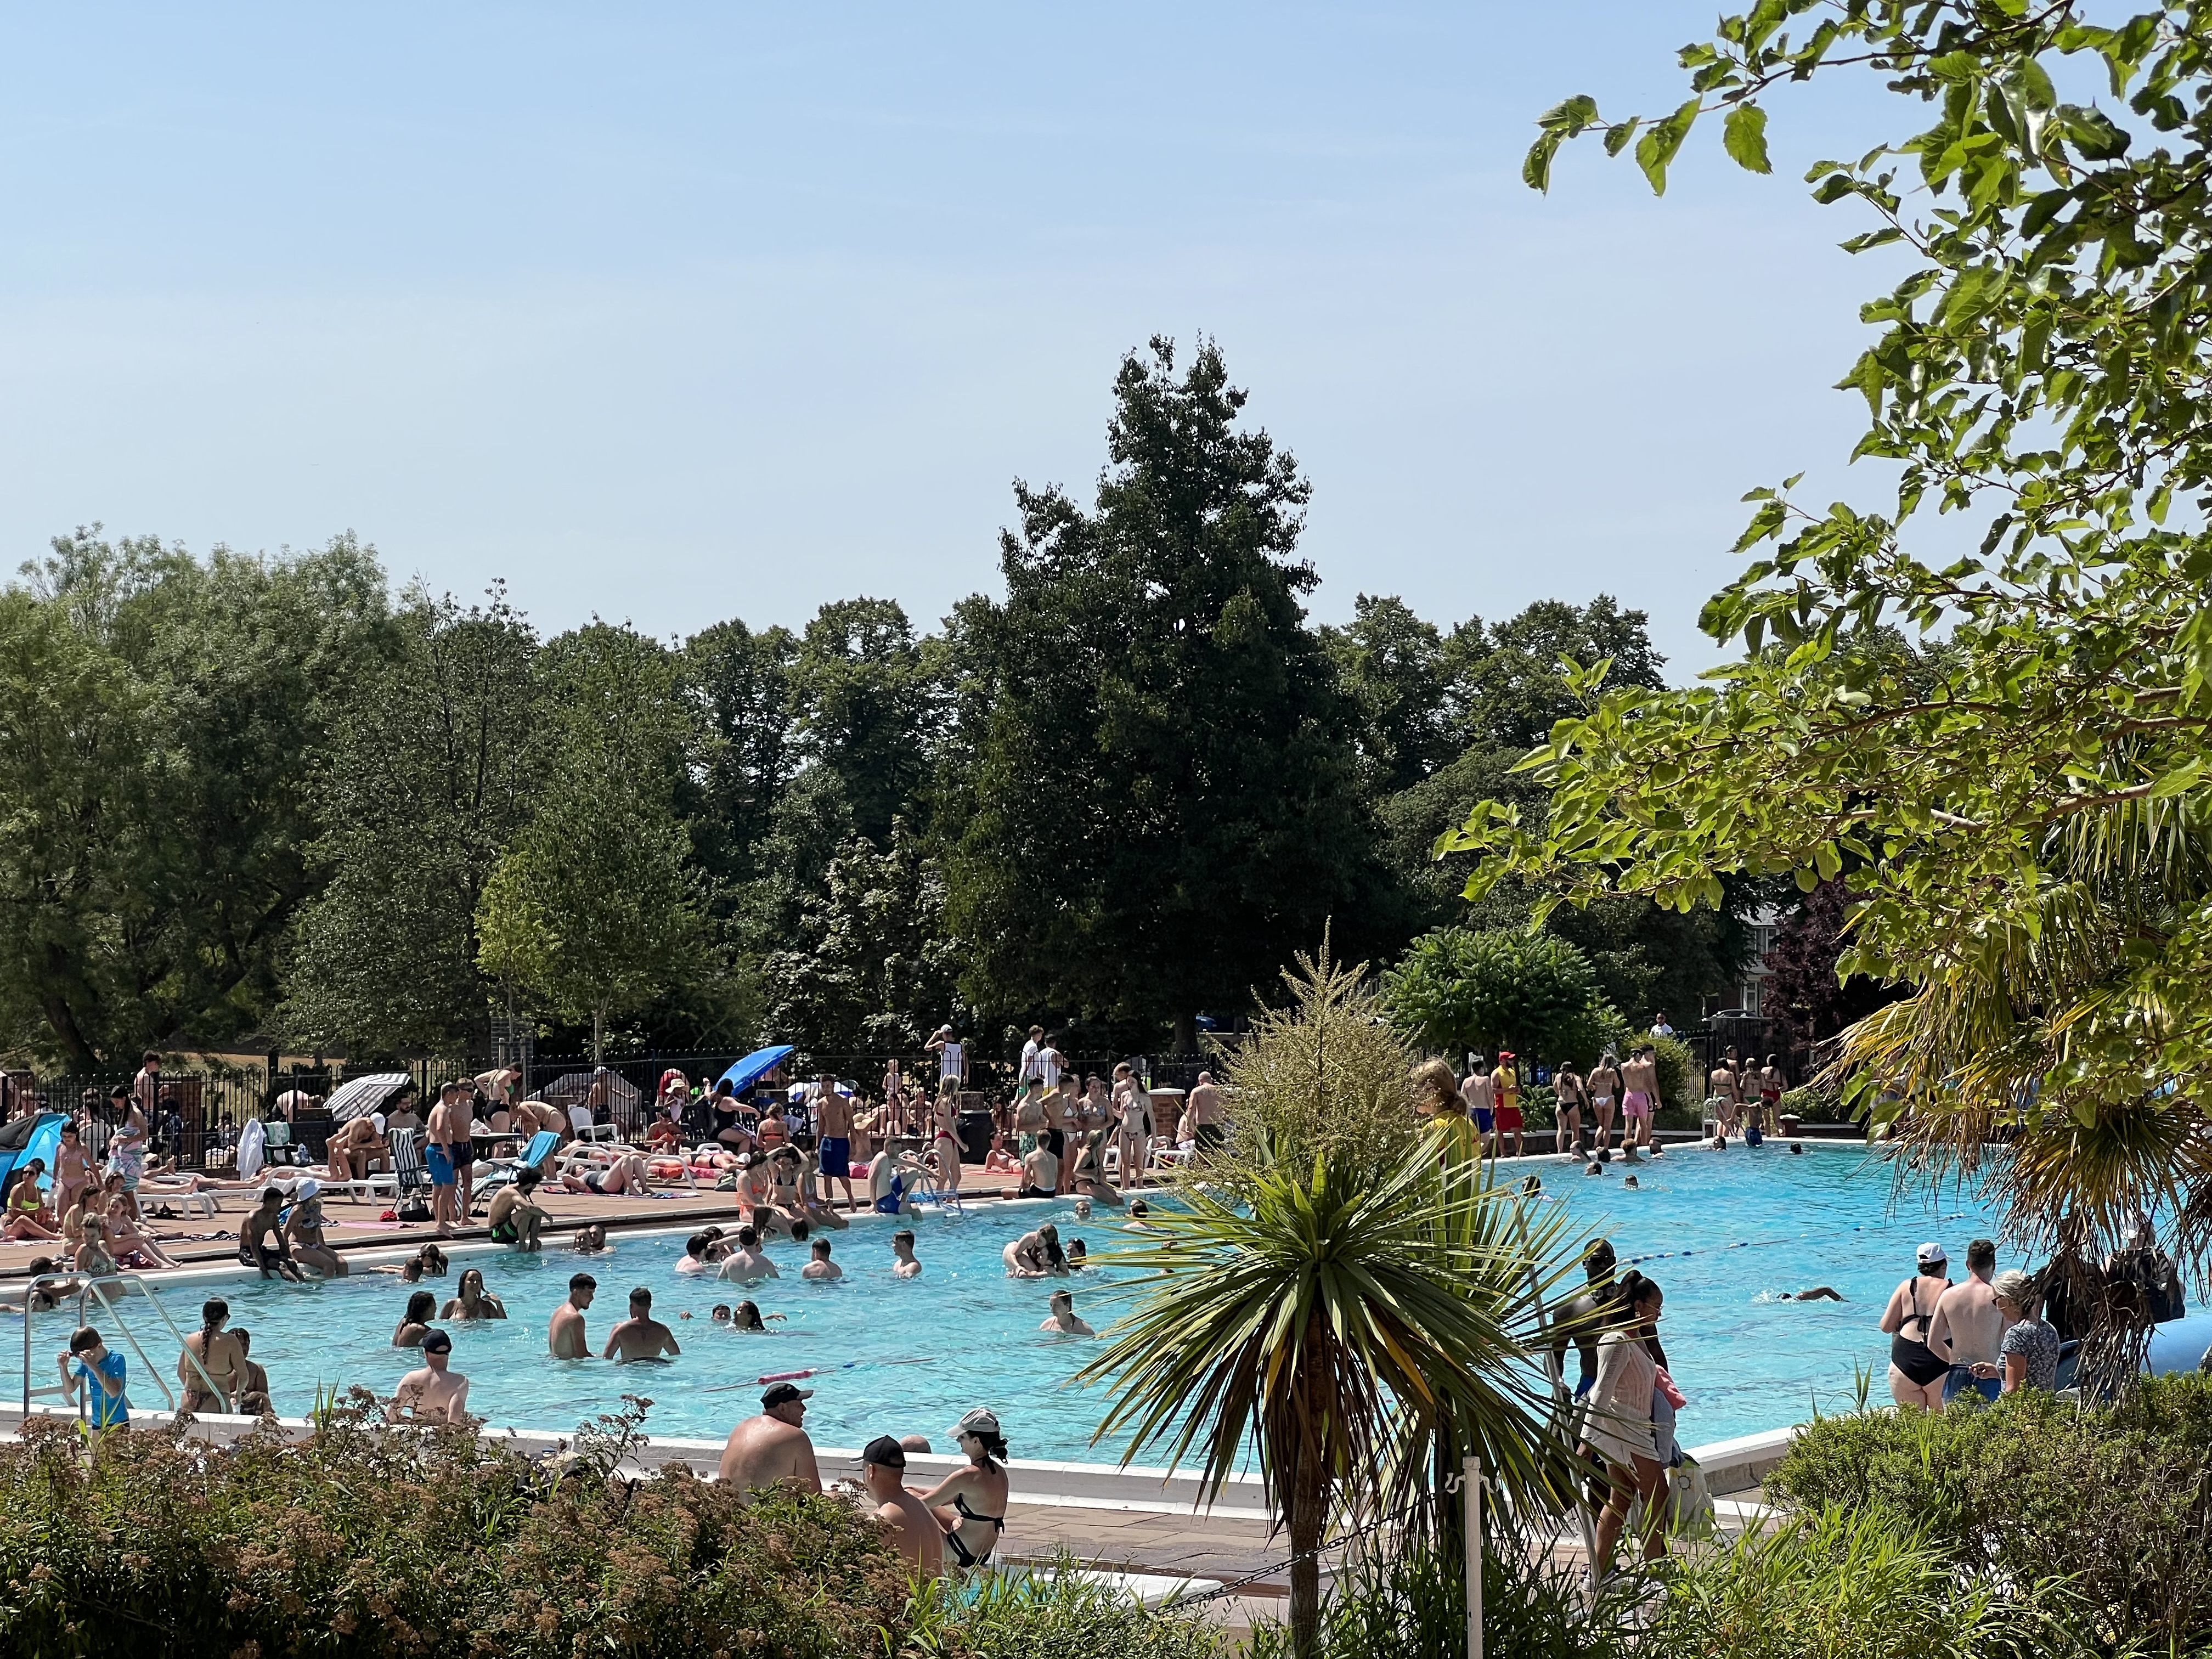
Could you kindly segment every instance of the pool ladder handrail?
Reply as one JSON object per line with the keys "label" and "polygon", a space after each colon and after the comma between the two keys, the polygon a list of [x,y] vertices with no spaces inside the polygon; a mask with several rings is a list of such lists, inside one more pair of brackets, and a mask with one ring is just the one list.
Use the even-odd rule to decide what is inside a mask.
{"label": "pool ladder handrail", "polygon": [[[77,1283],[77,1326],[86,1325],[88,1302],[96,1299],[136,1356],[145,1373],[161,1391],[167,1409],[175,1413],[178,1402],[165,1375],[146,1355],[131,1326],[104,1286],[116,1282],[130,1285],[159,1316],[201,1377],[207,1392],[219,1400],[224,1396],[205,1368],[201,1357],[190,1350],[184,1334],[142,1275],[120,1270],[93,1277],[71,1273],[42,1274],[27,1282],[24,1295],[24,1336],[21,1398],[23,1415],[30,1416],[32,1400],[70,1395],[70,1389],[60,1384],[33,1387],[32,1381],[32,1298],[43,1286]],[[81,1419],[89,1402],[88,1395],[77,1406]]]}

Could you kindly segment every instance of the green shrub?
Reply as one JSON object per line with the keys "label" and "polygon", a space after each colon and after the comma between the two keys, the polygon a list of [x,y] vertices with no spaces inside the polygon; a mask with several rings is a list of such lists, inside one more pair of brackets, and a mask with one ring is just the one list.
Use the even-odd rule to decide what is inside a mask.
{"label": "green shrub", "polygon": [[1783,1093],[1778,1103],[1779,1110],[1808,1122],[1840,1122],[1850,1121],[1843,1110],[1839,1097],[1832,1092],[1811,1085],[1802,1085]]}
{"label": "green shrub", "polygon": [[1946,1541],[1962,1569],[1983,1579],[2032,1583],[2063,1579],[2095,1612],[2109,1640],[2140,1633],[2154,1638],[2159,1651],[2197,1651],[2212,1641],[2212,1380],[2190,1375],[2144,1379],[2123,1403],[2083,1411],[2045,1394],[2021,1390],[1988,1407],[1963,1401],[1940,1413],[1900,1413],[1826,1419],[1803,1431],[1768,1484],[1768,1490],[1805,1510],[1854,1504]]}
{"label": "green shrub", "polygon": [[915,1659],[1210,1659],[1224,1647],[1224,1632],[1194,1610],[1147,1609],[1129,1595],[1097,1579],[1081,1577],[1078,1562],[1064,1552],[1053,1568],[1033,1576],[985,1575],[964,1587],[939,1580],[919,1585],[910,1614],[911,1628],[899,1653]]}
{"label": "green shrub", "polygon": [[1703,1121],[1702,1105],[1705,1097],[1705,1079],[1693,1051],[1680,1039],[1669,1037],[1647,1038],[1654,1045],[1662,1108],[1654,1122],[1670,1127],[1697,1127]]}
{"label": "green shrub", "polygon": [[1685,1553],[1670,1568],[1666,1595],[1656,1604],[1642,1652],[1661,1659],[2071,1659],[2106,1651],[2068,1587],[2020,1579],[2003,1586],[1956,1573],[1953,1557],[1930,1533],[1883,1510],[1834,1506],[1795,1516],[1772,1533],[1747,1532],[1731,1546]]}
{"label": "green shrub", "polygon": [[[1467,1607],[1463,1563],[1457,1550],[1414,1537],[1399,1553],[1353,1557],[1324,1609],[1318,1650],[1320,1659],[1406,1659],[1407,1656],[1452,1656],[1465,1651]],[[1506,1543],[1486,1550],[1483,1599],[1486,1652],[1522,1659],[1625,1659],[1634,1651],[1623,1607],[1608,1601],[1594,1613],[1585,1608],[1577,1574],[1550,1562],[1547,1555]],[[1255,1625],[1244,1659],[1287,1659],[1291,1650],[1288,1626],[1272,1621]]]}
{"label": "green shrub", "polygon": [[579,1455],[557,1475],[459,1431],[380,1432],[359,1401],[336,1411],[311,1440],[291,1445],[269,1431],[215,1450],[158,1431],[111,1434],[88,1458],[74,1423],[32,1422],[20,1442],[0,1447],[0,1651],[35,1659],[126,1653],[154,1659],[262,1659],[495,1654],[509,1659],[570,1659],[586,1651],[619,1659],[762,1656],[810,1659],[884,1650],[886,1632],[902,1629],[908,1577],[873,1520],[837,1498],[775,1497],[748,1507],[741,1496],[672,1464],[656,1481],[610,1480],[613,1457],[634,1442],[635,1413],[579,1441]]}

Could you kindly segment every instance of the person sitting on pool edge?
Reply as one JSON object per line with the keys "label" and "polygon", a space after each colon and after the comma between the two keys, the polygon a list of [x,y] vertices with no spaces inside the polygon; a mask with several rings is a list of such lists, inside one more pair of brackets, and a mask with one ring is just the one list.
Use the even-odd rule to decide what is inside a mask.
{"label": "person sitting on pool edge", "polygon": [[615,1326],[601,1358],[624,1363],[654,1360],[680,1355],[681,1350],[671,1328],[652,1317],[652,1291],[641,1285],[629,1292],[629,1317]]}
{"label": "person sitting on pool edge", "polygon": [[863,1451],[863,1480],[868,1497],[878,1504],[873,1518],[884,1524],[904,1559],[925,1577],[942,1575],[946,1534],[927,1506],[902,1483],[907,1461],[904,1447],[890,1436],[878,1436]]}
{"label": "person sitting on pool edge", "polygon": [[1018,1189],[1002,1189],[1002,1196],[1010,1199],[1018,1197],[1026,1199],[1054,1197],[1060,1159],[1041,1138],[1035,1148],[1023,1158],[1024,1182]]}
{"label": "person sitting on pool edge", "polygon": [[1009,1450],[994,1413],[978,1407],[963,1416],[954,1431],[957,1445],[969,1460],[969,1467],[953,1471],[928,1492],[919,1494],[924,1503],[932,1506],[946,1533],[945,1546],[963,1569],[988,1564],[1005,1528],[1011,1486],[1005,1462]]}
{"label": "person sitting on pool edge", "polygon": [[746,1492],[771,1486],[817,1494],[823,1490],[813,1446],[803,1426],[805,1403],[814,1392],[783,1380],[769,1385],[761,1397],[761,1413],[738,1425],[729,1436],[719,1464],[719,1477],[723,1483]]}
{"label": "person sitting on pool edge", "polygon": [[543,1176],[533,1167],[522,1170],[513,1182],[501,1188],[492,1198],[487,1217],[490,1239],[496,1243],[511,1244],[526,1253],[540,1250],[540,1232],[548,1213],[532,1200]]}

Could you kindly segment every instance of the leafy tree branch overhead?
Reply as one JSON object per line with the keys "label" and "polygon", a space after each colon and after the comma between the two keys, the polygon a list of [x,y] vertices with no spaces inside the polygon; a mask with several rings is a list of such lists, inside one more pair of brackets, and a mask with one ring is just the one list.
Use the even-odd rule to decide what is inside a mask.
{"label": "leafy tree branch overhead", "polygon": [[[1862,312],[1875,337],[1841,380],[1870,413],[1854,455],[1882,460],[1897,481],[1877,503],[1802,504],[1789,482],[1750,491],[1743,574],[1706,604],[1702,626],[1741,655],[1686,691],[1613,685],[1597,660],[1577,671],[1581,705],[1522,764],[1550,793],[1540,827],[1505,801],[1479,805],[1443,844],[1480,859],[1470,896],[1510,879],[1541,883],[1553,905],[1629,893],[1687,907],[1737,873],[1846,882],[1852,901],[1838,971],[1911,991],[1851,1026],[1841,1052],[1850,1084],[1930,1155],[1972,1165],[1998,1125],[2025,1111],[2020,1149],[2000,1166],[2021,1231],[2074,1244],[2167,1200],[2189,1250],[2205,1249],[2203,1111],[2191,1086],[2212,1027],[2212,855],[2205,757],[2212,750],[2212,541],[2203,530],[2212,469],[2208,234],[2212,234],[2212,18],[2202,3],[2169,3],[2128,18],[2033,0],[1768,0],[1681,53],[1692,95],[1665,116],[1607,122],[1585,97],[1547,112],[1528,162],[1528,183],[1544,189],[1564,143],[1585,135],[1635,157],[1657,190],[1703,118],[1722,115],[1725,151],[1755,173],[1771,167],[1765,107],[1809,78],[1873,73],[1893,93],[1898,130],[1808,173],[1815,198],[1861,216],[1846,249],[1891,248],[1911,269]],[[1961,514],[1979,534],[1966,556],[1929,520]]]}

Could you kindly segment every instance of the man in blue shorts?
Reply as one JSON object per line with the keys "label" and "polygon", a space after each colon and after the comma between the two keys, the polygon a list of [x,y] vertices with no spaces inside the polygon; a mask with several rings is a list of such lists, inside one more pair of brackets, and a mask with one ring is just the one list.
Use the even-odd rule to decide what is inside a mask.
{"label": "man in blue shorts", "polygon": [[815,1101],[821,1139],[817,1149],[822,1197],[826,1206],[836,1202],[829,1183],[835,1182],[842,1184],[847,1207],[856,1212],[864,1206],[854,1193],[850,1163],[854,1116],[853,1098],[839,1091],[835,1078],[824,1074],[818,1082]]}

